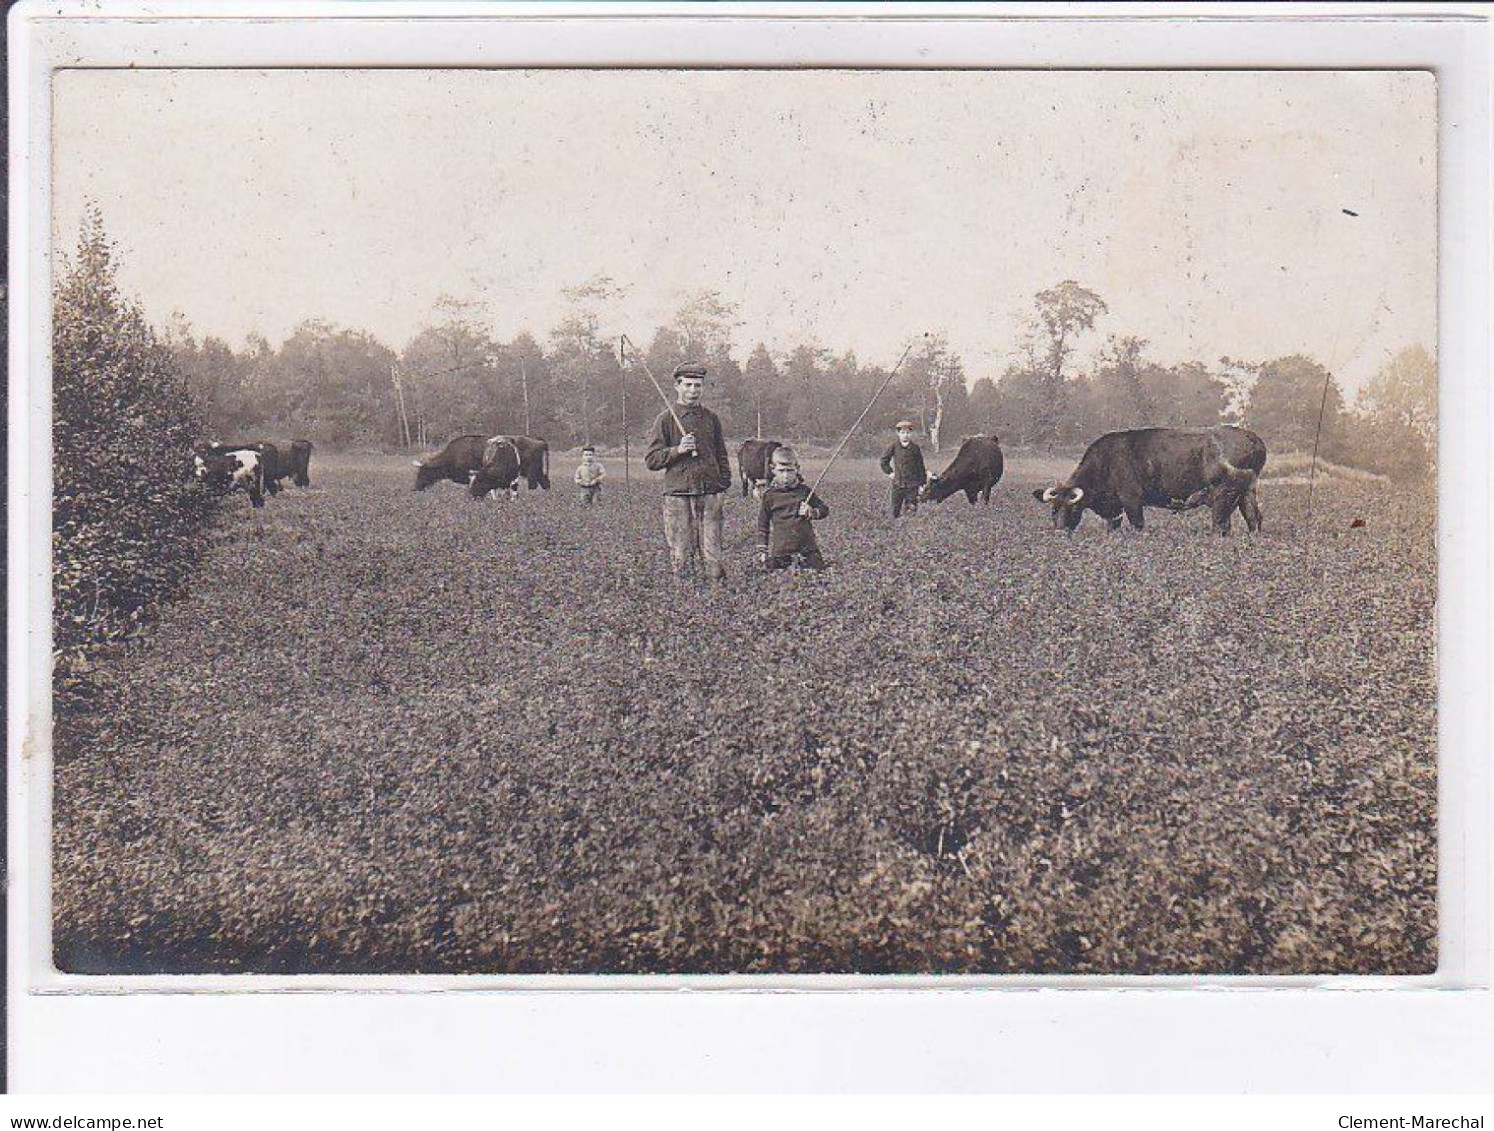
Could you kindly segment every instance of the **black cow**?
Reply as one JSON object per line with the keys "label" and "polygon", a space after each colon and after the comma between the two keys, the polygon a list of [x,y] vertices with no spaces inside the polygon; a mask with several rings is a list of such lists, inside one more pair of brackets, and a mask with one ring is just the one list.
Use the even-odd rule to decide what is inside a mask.
{"label": "black cow", "polygon": [[1000,480],[1004,469],[1004,458],[996,436],[978,436],[965,439],[954,459],[942,473],[931,475],[920,492],[920,500],[937,503],[954,494],[963,491],[972,506],[978,497],[989,506],[991,490]]}
{"label": "black cow", "polygon": [[750,491],[760,494],[769,477],[769,465],[773,452],[783,445],[777,440],[748,439],[742,443],[738,451],[738,465],[742,498],[747,497]]}
{"label": "black cow", "polygon": [[238,488],[246,491],[254,508],[264,507],[265,461],[260,452],[248,447],[217,451],[210,445],[207,451],[196,453],[194,473],[209,491],[218,494],[227,494]]}
{"label": "black cow", "polygon": [[476,474],[482,468],[484,449],[488,440],[480,435],[463,435],[450,440],[440,452],[421,460],[412,461],[417,473],[414,490],[421,491],[440,481],[447,480],[467,486],[471,484]]}
{"label": "black cow", "polygon": [[293,439],[281,449],[282,458],[277,468],[280,478],[290,477],[293,484],[299,487],[310,486],[309,467],[313,446],[311,442],[303,439]]}
{"label": "black cow", "polygon": [[551,486],[549,475],[549,446],[546,440],[523,436],[491,437],[487,443],[491,444],[497,440],[505,440],[516,448],[519,456],[520,475],[525,479],[529,490],[540,489],[549,490]]}
{"label": "black cow", "polygon": [[1051,507],[1055,528],[1071,531],[1078,526],[1086,507],[1106,519],[1112,531],[1119,528],[1122,513],[1137,530],[1144,526],[1143,508],[1149,506],[1181,510],[1208,504],[1211,510],[1213,530],[1228,535],[1231,515],[1237,506],[1252,532],[1261,529],[1261,516],[1254,487],[1266,460],[1266,448],[1258,435],[1245,429],[1224,426],[1204,431],[1172,429],[1143,429],[1105,434],[1089,446],[1075,471],[1062,484],[1034,491],[1034,497]]}

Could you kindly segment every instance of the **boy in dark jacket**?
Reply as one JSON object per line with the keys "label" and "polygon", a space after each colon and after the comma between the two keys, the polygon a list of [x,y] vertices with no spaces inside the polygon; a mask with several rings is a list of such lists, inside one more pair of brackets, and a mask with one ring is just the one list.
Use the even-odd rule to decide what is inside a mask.
{"label": "boy in dark jacket", "polygon": [[896,425],[896,440],[882,456],[880,463],[883,473],[892,477],[891,498],[893,518],[898,518],[905,508],[910,514],[917,510],[918,494],[928,478],[921,450],[912,439],[914,424],[907,420],[899,420]]}
{"label": "boy in dark jacket", "polygon": [[758,544],[759,562],[768,570],[786,569],[798,562],[801,568],[820,570],[826,567],[811,522],[828,517],[829,508],[801,478],[798,459],[792,449],[780,446],[772,454],[769,468],[772,479],[761,500],[758,522]]}

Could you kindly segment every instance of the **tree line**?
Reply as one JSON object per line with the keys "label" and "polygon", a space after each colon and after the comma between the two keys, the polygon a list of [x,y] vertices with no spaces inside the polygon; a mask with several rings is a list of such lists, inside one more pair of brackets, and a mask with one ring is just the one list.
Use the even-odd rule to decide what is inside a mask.
{"label": "tree line", "polygon": [[[101,642],[131,637],[180,586],[198,553],[214,503],[190,479],[192,447],[206,439],[303,436],[326,445],[421,446],[467,432],[522,432],[543,437],[558,448],[640,437],[659,410],[656,395],[602,327],[602,313],[618,291],[604,278],[567,291],[568,313],[542,342],[525,332],[505,343],[490,336],[480,307],[444,297],[427,325],[398,352],[365,332],[307,320],[278,348],[257,334],[238,350],[211,335],[198,342],[183,318],[157,332],[117,282],[117,255],[97,208],[90,208],[73,254],[61,256],[53,296],[53,540],[55,684],[59,707],[87,694],[88,651]],[[1007,446],[1072,451],[1106,430],[1154,425],[1200,426],[1233,420],[1258,430],[1274,452],[1311,450],[1321,412],[1324,456],[1400,477],[1423,475],[1435,466],[1437,366],[1424,349],[1413,345],[1390,358],[1351,406],[1320,363],[1306,356],[1164,365],[1150,358],[1143,337],[1110,334],[1095,365],[1079,368],[1074,353],[1107,312],[1101,297],[1069,280],[1035,296],[1026,334],[1002,374],[969,382],[963,361],[940,333],[917,338],[857,441],[861,452],[876,450],[897,417],[914,417],[936,452],[975,432],[999,435]],[[829,445],[843,435],[889,370],[806,342],[777,352],[758,342],[738,361],[736,308],[707,290],[691,298],[643,347],[644,360],[662,382],[683,359],[704,360],[711,369],[710,400],[732,438],[760,435]]]}
{"label": "tree line", "polygon": [[[714,291],[700,291],[637,347],[642,359],[623,357],[619,339],[603,329],[603,312],[620,291],[609,279],[599,279],[566,291],[567,312],[542,340],[526,331],[505,342],[490,334],[482,306],[446,296],[438,300],[426,325],[399,351],[363,331],[307,319],[278,347],[255,334],[239,350],[210,335],[199,342],[184,319],[173,319],[164,336],[211,430],[221,436],[294,433],[324,444],[419,448],[468,432],[534,434],[562,449],[588,442],[610,446],[641,437],[660,408],[643,374],[643,362],[665,386],[676,363],[700,359],[710,367],[709,399],[732,437],[762,435],[812,444],[834,444],[888,374],[891,361],[872,363],[807,342],[773,350],[761,341],[742,351],[736,308]],[[1399,476],[1425,474],[1435,463],[1436,365],[1424,348],[1412,345],[1390,359],[1352,404],[1319,360],[1306,356],[1164,364],[1150,357],[1145,337],[1116,331],[1099,338],[1107,308],[1101,296],[1071,280],[1034,295],[1026,330],[1001,373],[970,378],[963,360],[940,332],[917,339],[859,439],[867,450],[897,417],[913,417],[936,452],[969,433],[997,434],[1009,445],[1061,451],[1078,448],[1105,431],[1136,427],[1241,423],[1259,432],[1274,451],[1310,451],[1318,438],[1324,457]],[[1074,360],[1079,347],[1099,344],[1098,361],[1082,367]]]}

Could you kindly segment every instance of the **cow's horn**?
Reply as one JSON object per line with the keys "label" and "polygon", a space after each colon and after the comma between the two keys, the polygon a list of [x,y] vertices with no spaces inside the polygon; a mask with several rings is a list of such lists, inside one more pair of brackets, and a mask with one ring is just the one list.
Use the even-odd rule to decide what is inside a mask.
{"label": "cow's horn", "polygon": [[1051,503],[1058,494],[1058,488],[1054,487],[1050,487],[1042,493],[1042,501]]}
{"label": "cow's horn", "polygon": [[424,466],[421,460],[412,460],[412,466],[419,468]]}
{"label": "cow's horn", "polygon": [[1070,489],[1071,494],[1067,501],[1070,505],[1076,505],[1081,501],[1084,496],[1084,490],[1079,487],[1074,487]]}

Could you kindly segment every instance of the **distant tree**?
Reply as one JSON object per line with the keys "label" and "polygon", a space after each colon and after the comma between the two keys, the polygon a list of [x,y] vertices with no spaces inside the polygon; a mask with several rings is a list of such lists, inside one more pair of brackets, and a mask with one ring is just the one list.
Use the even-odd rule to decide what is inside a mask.
{"label": "distant tree", "polygon": [[691,296],[677,311],[669,327],[681,335],[683,352],[691,359],[699,360],[730,354],[734,333],[740,326],[737,304],[724,299],[716,290],[702,289]]}
{"label": "distant tree", "polygon": [[708,381],[710,399],[714,409],[722,421],[725,434],[728,438],[745,436],[753,431],[755,426],[755,413],[754,400],[741,366],[722,346],[708,354],[705,359],[709,374]]}
{"label": "distant tree", "polygon": [[795,439],[826,440],[834,430],[835,421],[830,420],[830,400],[825,383],[825,371],[831,357],[828,351],[815,344],[802,344],[793,348],[784,361],[781,369],[787,392],[787,424]]}
{"label": "distant tree", "polygon": [[1051,436],[1058,423],[1049,417],[1051,395],[1049,373],[1045,370],[1040,343],[1035,335],[1027,334],[1019,340],[1016,354],[1007,364],[996,387],[991,413],[1015,444],[1028,446],[1037,445],[1045,434]]}
{"label": "distant tree", "polygon": [[1361,425],[1356,462],[1401,479],[1429,473],[1436,465],[1437,446],[1438,375],[1436,362],[1424,347],[1417,344],[1400,350],[1373,375],[1357,398],[1355,409]]}
{"label": "distant tree", "polygon": [[290,433],[335,445],[390,442],[395,436],[395,412],[391,369],[396,357],[390,349],[365,332],[339,328],[318,319],[302,323],[281,348],[267,371],[263,421],[279,434]]}
{"label": "distant tree", "polygon": [[744,384],[752,400],[752,416],[754,436],[765,437],[764,423],[778,420],[775,410],[779,377],[776,365],[765,344],[758,342],[747,360],[744,370]]}
{"label": "distant tree", "polygon": [[526,331],[516,336],[511,343],[494,345],[491,366],[483,371],[488,377],[488,395],[493,408],[493,432],[530,435],[546,438],[556,434],[553,381],[548,358],[532,335]]}
{"label": "distant tree", "polygon": [[433,356],[431,360],[446,367],[460,366],[484,360],[493,347],[486,328],[491,321],[484,303],[477,300],[463,300],[449,294],[442,294],[435,300],[426,333],[439,344],[445,356]]}
{"label": "distant tree", "polygon": [[1207,427],[1218,423],[1224,406],[1224,388],[1200,363],[1186,363],[1169,368],[1145,358],[1146,339],[1131,335],[1112,335],[1090,382],[1092,429],[1096,433],[1144,427]]}
{"label": "distant tree", "polygon": [[940,452],[942,439],[947,425],[960,426],[967,415],[968,395],[963,364],[959,356],[949,350],[946,334],[940,333],[921,340],[904,363],[905,384],[912,386],[912,401],[934,452]]}
{"label": "distant tree", "polygon": [[989,377],[980,377],[971,385],[968,398],[968,410],[970,423],[973,428],[986,435],[1000,435],[1002,427],[999,410],[1001,399],[996,382]]}
{"label": "distant tree", "polygon": [[1142,383],[1155,409],[1154,421],[1157,425],[1168,427],[1210,427],[1220,423],[1226,402],[1225,387],[1199,362],[1186,362],[1172,367],[1148,365],[1141,372]]}
{"label": "distant tree", "polygon": [[1245,420],[1253,389],[1259,377],[1260,364],[1223,356],[1219,360],[1220,369],[1215,379],[1223,391],[1224,405],[1222,412],[1223,419],[1228,423],[1239,424]]}
{"label": "distant tree", "polygon": [[1066,280],[1054,287],[1041,292],[1034,298],[1035,308],[1030,332],[1041,349],[1042,398],[1038,406],[1035,439],[1039,442],[1055,442],[1061,438],[1061,423],[1064,413],[1066,366],[1079,335],[1093,327],[1097,318],[1109,310],[1099,295],[1071,280]]}
{"label": "distant tree", "polygon": [[1245,424],[1260,435],[1271,451],[1309,451],[1313,449],[1321,410],[1323,453],[1334,450],[1340,437],[1340,419],[1343,409],[1343,399],[1337,384],[1321,364],[1303,354],[1271,360],[1259,366],[1245,415]]}
{"label": "distant tree", "polygon": [[1143,376],[1147,366],[1143,355],[1148,342],[1139,336],[1111,334],[1094,375],[1096,396],[1104,419],[1114,427],[1149,427],[1158,423],[1158,407]]}
{"label": "distant tree", "polygon": [[397,361],[397,375],[401,387],[396,392],[396,413],[401,392],[416,446],[464,433],[494,429],[498,420],[508,418],[503,406],[494,403],[492,393],[498,380],[493,370],[495,346],[486,328],[488,317],[484,304],[443,294],[434,303],[428,320],[405,347]]}

